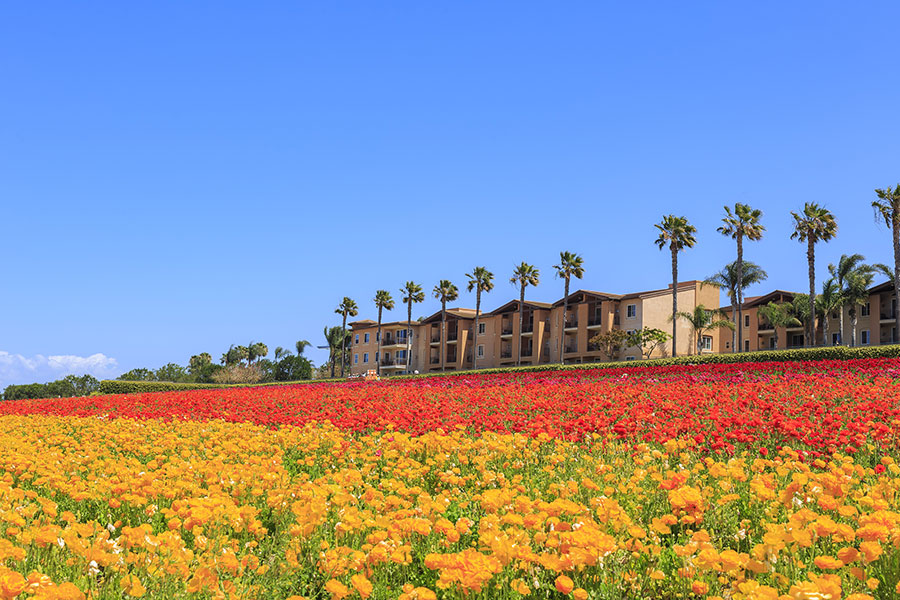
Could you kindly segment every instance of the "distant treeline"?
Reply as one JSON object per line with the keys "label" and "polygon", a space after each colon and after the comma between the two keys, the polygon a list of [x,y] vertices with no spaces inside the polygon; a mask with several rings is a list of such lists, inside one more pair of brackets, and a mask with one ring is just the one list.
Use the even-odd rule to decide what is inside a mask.
{"label": "distant treeline", "polygon": [[88,374],[81,376],[69,375],[59,380],[46,383],[35,383],[20,385],[8,385],[2,393],[2,400],[12,400],[36,398],[72,397],[87,396],[99,390],[99,380]]}

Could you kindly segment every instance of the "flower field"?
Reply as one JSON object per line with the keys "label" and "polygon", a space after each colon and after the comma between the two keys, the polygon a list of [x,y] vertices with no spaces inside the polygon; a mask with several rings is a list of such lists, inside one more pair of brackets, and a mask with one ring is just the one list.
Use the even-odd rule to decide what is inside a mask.
{"label": "flower field", "polygon": [[568,371],[431,378],[374,383],[322,384],[7,402],[0,409],[0,598],[326,598],[499,598],[832,599],[897,598],[900,583],[900,360],[861,361]]}

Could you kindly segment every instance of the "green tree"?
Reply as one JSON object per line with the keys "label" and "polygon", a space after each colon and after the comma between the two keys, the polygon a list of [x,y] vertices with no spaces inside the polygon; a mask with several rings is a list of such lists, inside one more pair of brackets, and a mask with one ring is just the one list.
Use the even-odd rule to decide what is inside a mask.
{"label": "green tree", "polygon": [[117,377],[117,380],[128,381],[154,381],[156,376],[154,372],[149,369],[143,368],[135,368]]}
{"label": "green tree", "polygon": [[276,363],[285,357],[291,355],[290,351],[280,346],[276,346],[274,353],[274,359]]}
{"label": "green tree", "polygon": [[484,267],[476,266],[471,273],[467,273],[468,280],[467,289],[470,293],[474,290],[476,294],[476,302],[475,331],[473,341],[473,369],[477,369],[477,338],[480,321],[480,315],[481,297],[482,293],[489,293],[494,287],[493,280],[495,275]]}
{"label": "green tree", "polygon": [[582,280],[584,273],[584,260],[580,255],[566,251],[560,252],[560,260],[558,264],[553,266],[556,272],[556,276],[564,280],[564,299],[561,330],[559,334],[560,340],[559,356],[561,365],[565,363],[564,350],[565,335],[568,307],[568,301],[571,276]]}
{"label": "green tree", "polygon": [[830,278],[823,283],[822,292],[816,298],[816,306],[817,314],[822,315],[823,333],[823,343],[826,345],[833,345],[829,340],[829,315],[836,310],[841,310],[841,306],[843,299],[834,278]]}
{"label": "green tree", "polygon": [[261,342],[248,344],[246,358],[249,367],[254,362],[268,355],[268,349],[267,345]]}
{"label": "green tree", "polygon": [[659,235],[655,242],[661,251],[668,246],[671,253],[672,273],[672,296],[673,294],[671,320],[673,325],[672,340],[672,357],[677,356],[677,326],[676,317],[678,313],[677,298],[678,274],[677,258],[679,253],[685,249],[694,247],[696,243],[695,233],[697,229],[684,217],[670,214],[663,217],[662,221],[654,226],[659,230]]}
{"label": "green tree", "polygon": [[794,226],[791,238],[807,243],[807,254],[809,283],[808,310],[810,321],[806,328],[806,342],[809,347],[815,345],[815,245],[819,242],[828,242],[837,235],[837,223],[831,212],[815,203],[805,203],[803,210],[799,213],[791,211],[791,215],[794,220]]}
{"label": "green tree", "polygon": [[[735,261],[736,279],[735,289],[736,293],[737,315],[736,314],[737,340],[743,340],[742,332],[743,274],[743,242],[745,238],[749,241],[757,241],[761,239],[765,228],[760,222],[762,211],[741,203],[736,203],[733,212],[730,207],[724,206],[726,216],[722,219],[723,225],[718,227],[717,231],[735,240],[737,245],[737,260]],[[740,351],[740,347],[733,347],[733,351]]]}
{"label": "green tree", "polygon": [[602,351],[606,361],[618,361],[622,348],[629,342],[629,334],[620,329],[611,329],[609,331],[595,335],[588,340],[588,348]]}
{"label": "green tree", "polygon": [[627,347],[638,347],[643,357],[647,359],[651,358],[653,352],[659,347],[665,344],[671,337],[667,332],[656,328],[649,328],[645,327],[634,331],[627,336]]}
{"label": "green tree", "polygon": [[832,279],[835,283],[839,301],[837,308],[839,308],[839,324],[838,343],[842,345],[845,340],[843,336],[845,331],[844,322],[844,308],[849,305],[846,299],[847,284],[848,280],[852,274],[860,270],[867,271],[871,271],[871,267],[863,263],[865,257],[859,253],[850,255],[843,254],[836,265],[832,263],[827,266]]}
{"label": "green tree", "polygon": [[307,348],[312,345],[310,341],[304,340],[298,340],[295,344],[295,348],[298,356],[302,356]]}
{"label": "green tree", "polygon": [[702,338],[705,333],[713,329],[725,327],[730,329],[735,326],[720,309],[707,309],[703,304],[697,304],[691,312],[684,311],[676,313],[676,318],[682,318],[688,322],[695,337],[697,354],[700,354],[702,350]]}
{"label": "green tree", "polygon": [[199,371],[204,366],[212,363],[212,356],[208,353],[204,352],[197,355],[191,356],[189,363],[189,368],[192,374]]}
{"label": "green tree", "polygon": [[306,357],[298,355],[287,354],[281,360],[274,363],[272,367],[272,376],[275,381],[297,381],[311,379],[313,371],[313,365]]}
{"label": "green tree", "polygon": [[539,283],[539,270],[532,265],[523,262],[516,267],[510,281],[513,285],[518,285],[520,290],[520,299],[518,321],[519,319],[519,325],[517,349],[517,366],[521,365],[521,353],[524,311],[525,288],[529,286],[537,286]]}
{"label": "green tree", "polygon": [[793,326],[799,326],[803,324],[794,315],[793,305],[785,303],[776,303],[771,301],[767,304],[758,308],[758,315],[773,326],[775,349],[778,349],[778,328],[785,328]]}
{"label": "green tree", "polygon": [[382,337],[382,316],[383,310],[393,310],[395,303],[389,292],[385,290],[378,290],[375,295],[374,302],[377,308],[378,314],[377,336],[376,337],[379,350],[376,355],[376,371],[380,376],[382,357],[383,353],[380,349],[383,342]]}
{"label": "green tree", "polygon": [[342,301],[334,312],[342,315],[342,334],[343,345],[340,353],[341,367],[341,377],[343,378],[345,375],[346,339],[347,340],[346,324],[348,315],[354,317],[358,315],[358,307],[354,300],[348,297],[344,297]]}
{"label": "green tree", "polygon": [[336,365],[339,354],[346,351],[346,343],[348,335],[343,328],[339,326],[329,327],[326,326],[322,332],[326,340],[329,351],[329,361],[331,365],[331,378],[335,378]]}
{"label": "green tree", "polygon": [[157,369],[154,374],[157,381],[180,382],[184,382],[189,380],[189,371],[182,366],[175,363],[169,363]]}
{"label": "green tree", "polygon": [[894,264],[892,270],[888,269],[887,275],[893,283],[897,309],[894,314],[895,324],[895,332],[900,335],[900,182],[892,190],[890,186],[883,189],[875,189],[878,199],[872,202],[872,206],[876,214],[876,218],[884,221],[886,226],[891,230],[892,236]]}
{"label": "green tree", "polygon": [[[737,327],[738,320],[737,307],[738,288],[737,275],[737,266],[736,261],[726,265],[719,272],[704,280],[704,284],[712,285],[721,289],[725,289],[731,304],[731,318]],[[768,277],[766,271],[756,264],[750,261],[744,261],[742,266],[741,295],[743,299],[743,291],[755,284],[765,281]],[[737,353],[737,347],[741,342],[736,338],[736,328],[731,331],[733,335],[732,344],[732,351]]]}
{"label": "green tree", "polygon": [[418,284],[412,281],[407,281],[401,291],[402,296],[401,300],[407,307],[408,316],[407,323],[407,343],[406,366],[406,370],[408,373],[410,369],[412,350],[412,330],[411,326],[412,320],[411,316],[413,303],[422,303],[425,298],[423,288]]}
{"label": "green tree", "polygon": [[852,272],[847,276],[845,288],[841,295],[844,301],[844,305],[849,307],[848,313],[851,320],[851,347],[857,346],[858,332],[858,306],[865,305],[869,298],[869,288],[872,284],[874,276],[873,270],[861,268]]}
{"label": "green tree", "polygon": [[446,305],[448,301],[455,301],[458,297],[458,289],[453,283],[448,280],[440,280],[438,284],[433,288],[433,296],[441,301],[441,353],[440,362],[442,373],[445,369],[446,343]]}

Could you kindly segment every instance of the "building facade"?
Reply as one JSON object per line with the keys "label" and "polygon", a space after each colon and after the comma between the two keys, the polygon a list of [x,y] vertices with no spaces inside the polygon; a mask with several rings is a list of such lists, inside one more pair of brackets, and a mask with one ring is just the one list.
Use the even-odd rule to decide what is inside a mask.
{"label": "building facade", "polygon": [[[519,318],[520,300],[514,299],[491,311],[481,313],[476,331],[474,310],[465,308],[447,308],[443,327],[441,311],[408,325],[405,321],[383,322],[380,340],[376,322],[369,320],[351,322],[350,375],[360,375],[380,368],[382,375],[462,370],[477,368],[508,367],[518,365],[534,365],[560,362],[560,347],[566,363],[575,364],[611,360],[590,339],[616,328],[628,332],[645,328],[655,328],[671,333],[672,291],[671,285],[663,289],[620,295],[581,289],[569,295],[567,311],[565,298],[553,303],[524,301],[521,327]],[[678,285],[679,311],[691,312],[698,304],[714,310],[719,306],[719,289],[697,281],[686,281]],[[678,319],[678,355],[698,353],[698,340],[687,321]],[[705,332],[700,340],[700,353],[724,352],[720,337],[713,332]],[[622,348],[619,360],[642,359],[641,348]],[[672,351],[670,341],[654,350],[652,357],[670,356]]]}

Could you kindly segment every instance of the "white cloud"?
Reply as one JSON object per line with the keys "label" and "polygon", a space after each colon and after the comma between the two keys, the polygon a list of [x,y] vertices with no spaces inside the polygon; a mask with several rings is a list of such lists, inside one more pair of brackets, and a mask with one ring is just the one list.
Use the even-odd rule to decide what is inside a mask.
{"label": "white cloud", "polygon": [[116,374],[118,363],[115,359],[99,353],[84,357],[73,355],[57,355],[45,356],[40,354],[29,357],[0,350],[0,388],[13,384],[20,384],[55,380],[70,374],[80,375],[90,374],[98,378],[110,377]]}

